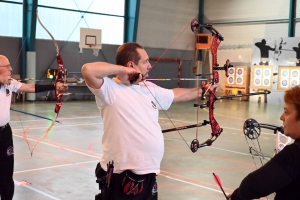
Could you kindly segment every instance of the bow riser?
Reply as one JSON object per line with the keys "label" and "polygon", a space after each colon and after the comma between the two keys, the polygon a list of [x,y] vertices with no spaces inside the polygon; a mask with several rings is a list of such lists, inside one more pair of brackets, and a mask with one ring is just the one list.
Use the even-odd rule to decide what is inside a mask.
{"label": "bow riser", "polygon": [[62,82],[60,83],[65,83],[66,81],[66,70],[64,68],[63,62],[62,58],[60,54],[59,54],[55,57],[57,58],[58,70],[57,75],[56,73],[55,86],[56,89],[55,94],[56,102],[55,113],[57,113],[58,114],[62,105],[63,89],[59,88],[58,90],[57,87],[57,83]]}
{"label": "bow riser", "polygon": [[[211,127],[212,135],[212,136],[216,136],[217,137],[221,134],[222,130],[221,130],[220,126],[217,121],[214,117],[214,106],[212,105],[210,106],[209,107],[209,119]],[[208,101],[215,101],[214,98],[215,97],[211,95],[209,98],[210,100]]]}
{"label": "bow riser", "polygon": [[[214,117],[214,104],[216,100],[217,100],[215,95],[216,91],[216,88],[215,88],[211,90],[209,88],[205,88],[205,85],[203,89],[202,87],[202,99],[204,99],[204,95],[205,95],[207,91],[209,91],[208,95],[209,95],[207,103],[201,105],[197,104],[194,104],[198,107],[203,108],[208,107],[209,109],[209,123],[211,126],[211,137],[204,142],[200,144],[199,144],[199,140],[195,139],[191,142],[190,148],[192,152],[196,152],[199,148],[207,146],[211,146],[212,144],[218,137],[222,132],[223,130],[220,126],[217,121]],[[228,74],[227,70],[230,64],[228,59],[224,67],[218,67],[219,65],[217,59],[217,51],[220,44],[223,39],[223,37],[213,28],[211,24],[207,24],[207,25],[200,24],[194,19],[191,23],[191,28],[194,32],[199,31],[195,28],[204,27],[211,32],[213,37],[212,38],[211,46],[210,46],[212,58],[212,80],[209,87],[211,86],[219,83],[219,75],[218,70],[225,70],[226,72],[226,77]],[[197,134],[196,137],[197,139]]]}
{"label": "bow riser", "polygon": [[212,67],[214,71],[214,67],[217,67],[218,66],[217,57],[217,51],[219,46],[221,42],[221,41],[217,35],[214,35],[212,41],[211,47],[212,61]]}
{"label": "bow riser", "polygon": [[[212,70],[213,78],[212,85],[219,83],[219,74],[217,70],[216,69],[218,66],[219,65],[217,59],[217,51],[219,46],[221,42],[220,37],[219,39],[219,34],[214,34],[213,37],[211,46],[212,62]],[[216,90],[216,88],[214,88],[209,94],[209,117],[212,133],[212,137],[217,137],[221,134],[222,130],[220,127],[220,126],[214,117],[214,104],[216,100],[215,96]]]}

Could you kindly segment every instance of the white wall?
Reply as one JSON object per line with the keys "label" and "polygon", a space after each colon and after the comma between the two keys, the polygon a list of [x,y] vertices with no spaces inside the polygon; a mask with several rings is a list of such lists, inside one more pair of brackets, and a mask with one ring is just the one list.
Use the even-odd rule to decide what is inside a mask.
{"label": "white wall", "polygon": [[141,0],[137,37],[137,42],[146,47],[159,48],[166,48],[178,37],[180,33],[184,30],[184,31],[177,41],[171,46],[171,49],[194,50],[195,44],[195,39],[194,34],[191,30],[190,23],[194,18],[198,18],[199,2],[198,0]]}
{"label": "white wall", "polygon": [[[234,62],[241,62],[250,67],[251,63],[253,38],[279,38],[288,36],[288,25],[290,2],[289,0],[218,0],[204,0],[204,23],[210,23],[214,24],[214,28],[224,37],[224,41],[220,45],[218,53],[218,61],[221,66],[224,64],[227,58]],[[189,26],[190,22],[193,18],[198,18],[199,4],[199,0],[141,0],[137,38],[137,41],[146,47],[160,48],[164,49],[168,48],[171,43],[181,32],[185,27],[186,29],[175,44],[172,45],[171,49],[194,50],[195,42],[195,37]],[[282,92],[273,91],[275,103],[282,103],[281,95],[282,97]],[[300,22],[296,24],[296,37],[300,35]],[[212,67],[208,64],[203,64],[204,72]],[[220,72],[220,83],[224,83],[224,77]],[[300,16],[300,5],[297,5],[297,16]],[[242,55],[243,61],[238,59],[238,55]],[[210,60],[212,58],[205,58]]]}

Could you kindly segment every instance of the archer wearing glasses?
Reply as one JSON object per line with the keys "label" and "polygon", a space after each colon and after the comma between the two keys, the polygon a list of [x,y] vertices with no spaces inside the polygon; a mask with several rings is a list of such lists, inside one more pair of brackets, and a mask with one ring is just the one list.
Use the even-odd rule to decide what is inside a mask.
{"label": "archer wearing glasses", "polygon": [[[0,199],[9,200],[13,198],[14,190],[13,172],[14,166],[14,149],[13,145],[12,132],[11,128],[9,124],[10,118],[11,94],[13,92],[27,92],[31,93],[47,91],[55,89],[53,84],[47,85],[24,84],[13,79],[11,77],[12,68],[10,64],[8,59],[4,56],[0,54],[0,103],[1,107],[0,124]],[[67,85],[61,83],[56,86],[66,88],[67,88]]]}
{"label": "archer wearing glasses", "polygon": [[3,67],[8,69],[12,69],[10,64],[6,64],[8,65],[0,66],[1,67]]}

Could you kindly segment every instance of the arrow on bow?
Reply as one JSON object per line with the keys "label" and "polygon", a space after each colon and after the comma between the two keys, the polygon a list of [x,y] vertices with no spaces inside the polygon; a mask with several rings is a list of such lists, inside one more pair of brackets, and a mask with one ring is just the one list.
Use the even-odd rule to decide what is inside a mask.
{"label": "arrow on bow", "polygon": [[221,180],[220,180],[219,176],[214,173],[212,173],[215,181],[222,191],[222,192],[227,200],[229,199],[226,194],[222,186]]}
{"label": "arrow on bow", "polygon": [[[10,110],[24,114],[33,116],[39,118],[48,120],[54,122],[52,121],[54,120],[46,117],[45,117],[34,114],[19,110],[12,108],[10,108]],[[54,121],[55,122],[62,124],[61,123],[61,122],[57,120]]]}
{"label": "arrow on bow", "polygon": [[36,10],[36,15],[39,23],[46,31],[49,34],[53,41],[56,48],[56,57],[58,65],[58,69],[55,80],[55,95],[56,103],[54,111],[55,113],[51,124],[43,134],[37,139],[32,148],[32,150],[30,150],[31,156],[33,155],[33,152],[37,144],[47,135],[54,125],[55,122],[58,116],[60,109],[62,105],[63,89],[64,88],[59,88],[57,84],[60,82],[61,83],[65,83],[66,81],[66,71],[64,68],[63,61],[59,51],[59,47],[56,41],[52,35],[46,28],[42,23],[38,15],[38,10]]}
{"label": "arrow on bow", "polygon": [[204,78],[200,79],[192,78],[147,78],[144,80],[151,81],[175,81],[180,80],[184,81],[199,80],[208,80]]}

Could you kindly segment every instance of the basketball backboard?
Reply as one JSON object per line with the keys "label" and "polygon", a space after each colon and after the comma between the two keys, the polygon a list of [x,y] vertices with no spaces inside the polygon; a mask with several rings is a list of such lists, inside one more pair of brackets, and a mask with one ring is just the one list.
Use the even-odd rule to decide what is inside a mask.
{"label": "basketball backboard", "polygon": [[98,51],[102,48],[101,37],[101,33],[102,33],[101,29],[82,28],[80,28],[80,29],[80,40],[79,44],[80,52],[81,54],[83,48],[92,49],[94,50],[94,55],[96,56],[98,55]]}

